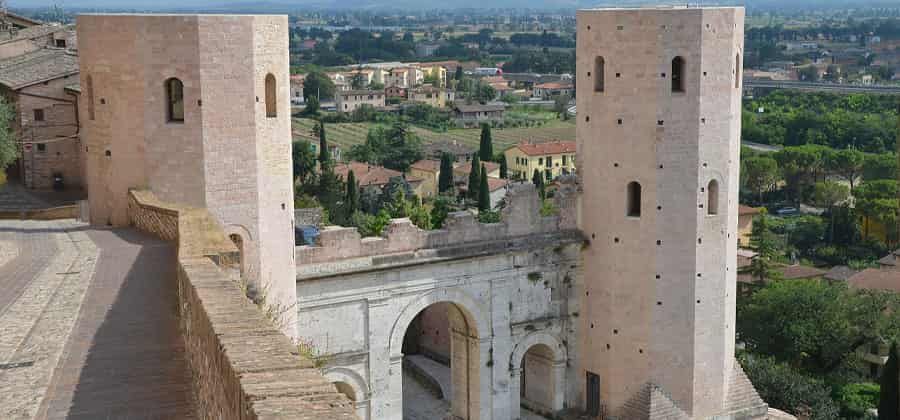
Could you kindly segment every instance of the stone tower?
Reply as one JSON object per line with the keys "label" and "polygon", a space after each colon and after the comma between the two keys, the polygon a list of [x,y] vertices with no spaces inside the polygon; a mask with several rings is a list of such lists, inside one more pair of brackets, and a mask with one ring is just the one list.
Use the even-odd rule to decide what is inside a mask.
{"label": "stone tower", "polygon": [[[131,188],[149,188],[161,201],[209,209],[242,251],[242,276],[265,293],[269,302],[290,309],[296,302],[295,282],[288,49],[288,22],[286,16],[159,15],[80,15],[77,22],[82,96],[79,102],[85,146],[91,224],[120,226],[128,224],[127,191]],[[284,331],[294,336],[295,311],[286,310]]]}
{"label": "stone tower", "polygon": [[734,359],[738,184],[744,8],[653,8],[581,10],[577,17],[577,109],[578,169],[584,186],[578,225],[591,242],[584,252],[584,298],[580,344],[582,400],[587,411],[615,418],[699,418],[738,413],[752,417],[767,410]]}

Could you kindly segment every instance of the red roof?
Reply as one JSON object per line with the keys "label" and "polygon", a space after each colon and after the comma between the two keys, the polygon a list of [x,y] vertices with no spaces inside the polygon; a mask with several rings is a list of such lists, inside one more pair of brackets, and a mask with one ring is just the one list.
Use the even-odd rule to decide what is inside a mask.
{"label": "red roof", "polygon": [[747,215],[755,215],[759,213],[760,209],[741,204],[740,206],[739,204],[739,214],[740,216]]}
{"label": "red roof", "polygon": [[507,185],[508,181],[504,179],[488,177],[487,179],[488,183],[489,191],[493,192]]}
{"label": "red roof", "polygon": [[854,288],[872,290],[883,290],[892,291],[900,293],[900,270],[894,269],[879,269],[869,268],[852,276],[848,279],[848,283]]}
{"label": "red roof", "polygon": [[[335,166],[334,171],[337,175],[343,177],[345,181],[350,170],[353,170],[355,178],[359,182],[360,186],[381,186],[386,185],[392,177],[404,176],[401,172],[383,167],[361,162],[351,162],[346,164],[339,164]],[[407,182],[417,182],[422,180],[419,178],[406,176]]]}
{"label": "red roof", "polygon": [[556,140],[558,141],[543,143],[521,143],[515,146],[528,156],[538,156],[559,154],[566,153],[575,153],[577,148],[577,147],[575,142],[564,142]]}
{"label": "red roof", "polygon": [[549,82],[547,83],[539,84],[535,86],[535,88],[546,89],[569,89],[573,88],[573,85],[569,83]]}
{"label": "red roof", "polygon": [[[471,171],[471,162],[466,162],[458,163],[456,167],[454,167],[454,173],[457,175],[468,175]],[[489,173],[499,169],[500,164],[493,162],[481,162],[487,172]]]}
{"label": "red roof", "polygon": [[411,164],[411,168],[424,171],[433,172],[439,172],[440,168],[440,161],[436,160],[428,159],[424,159]]}

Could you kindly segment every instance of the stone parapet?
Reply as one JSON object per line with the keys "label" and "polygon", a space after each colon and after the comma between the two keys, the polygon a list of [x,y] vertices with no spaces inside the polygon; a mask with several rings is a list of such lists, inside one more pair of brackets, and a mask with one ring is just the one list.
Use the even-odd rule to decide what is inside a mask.
{"label": "stone parapet", "polygon": [[440,249],[481,242],[494,242],[531,235],[541,235],[575,231],[577,227],[575,210],[578,187],[573,177],[563,177],[554,199],[558,213],[547,217],[540,214],[541,202],[534,186],[529,183],[511,185],[506,197],[507,204],[502,211],[500,223],[487,224],[478,222],[474,214],[467,211],[451,213],[445,222],[443,229],[428,231],[420,229],[407,218],[393,219],[380,237],[362,238],[357,229],[353,227],[327,226],[321,230],[315,246],[296,246],[296,259],[298,266],[391,254],[406,253],[431,249]]}
{"label": "stone parapet", "polygon": [[178,242],[178,279],[179,318],[192,374],[192,390],[201,418],[258,419],[356,419],[352,403],[323,377],[312,361],[300,354],[297,347],[268,321],[258,307],[246,297],[236,281],[224,268],[231,263],[236,249],[220,227],[206,210],[162,203],[151,192],[131,190],[129,198],[129,218],[136,228],[162,238]]}

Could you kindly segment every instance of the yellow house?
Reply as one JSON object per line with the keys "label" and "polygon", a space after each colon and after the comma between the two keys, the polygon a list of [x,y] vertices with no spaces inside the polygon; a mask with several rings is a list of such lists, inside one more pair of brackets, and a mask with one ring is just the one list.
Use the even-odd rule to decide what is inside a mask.
{"label": "yellow house", "polygon": [[445,87],[447,79],[447,69],[442,66],[432,66],[420,65],[419,69],[422,71],[424,77],[432,77],[436,76],[439,84],[440,85],[436,87]]}
{"label": "yellow house", "polygon": [[738,247],[749,247],[749,239],[752,231],[754,218],[759,214],[760,209],[741,204],[739,207],[738,232]]}
{"label": "yellow house", "polygon": [[411,164],[409,172],[410,176],[417,178],[422,180],[421,185],[417,194],[422,198],[429,198],[438,195],[438,179],[440,172],[440,161],[436,160],[426,159]]}
{"label": "yellow house", "polygon": [[551,180],[561,175],[574,174],[575,168],[576,142],[564,142],[558,141],[543,143],[521,143],[509,149],[504,152],[509,170],[510,177],[515,178],[530,180],[535,170],[543,174],[546,180]]}

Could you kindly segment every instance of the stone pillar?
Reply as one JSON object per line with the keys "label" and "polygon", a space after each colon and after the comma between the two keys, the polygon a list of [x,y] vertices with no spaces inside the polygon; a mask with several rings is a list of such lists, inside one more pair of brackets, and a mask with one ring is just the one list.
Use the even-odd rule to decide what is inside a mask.
{"label": "stone pillar", "polygon": [[396,349],[396,354],[392,356],[390,347],[391,331],[396,314],[390,306],[388,298],[368,299],[367,340],[368,346],[369,384],[370,395],[369,403],[370,419],[402,420],[402,356],[400,349]]}
{"label": "stone pillar", "polygon": [[[520,365],[515,365],[509,371],[510,375],[508,400],[509,402],[509,414],[508,419],[517,420],[520,418],[521,408],[521,380],[522,370]],[[513,360],[514,365],[517,362]]]}

